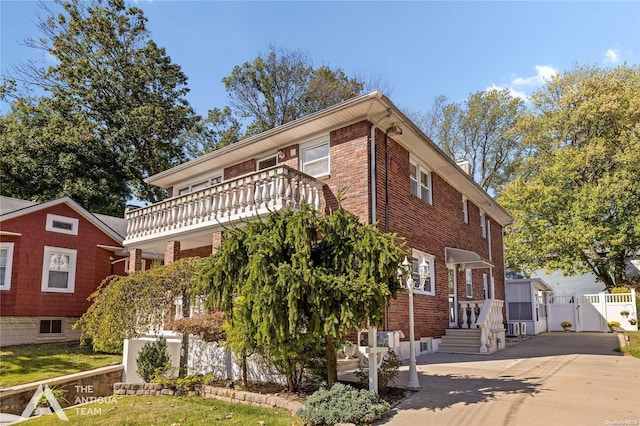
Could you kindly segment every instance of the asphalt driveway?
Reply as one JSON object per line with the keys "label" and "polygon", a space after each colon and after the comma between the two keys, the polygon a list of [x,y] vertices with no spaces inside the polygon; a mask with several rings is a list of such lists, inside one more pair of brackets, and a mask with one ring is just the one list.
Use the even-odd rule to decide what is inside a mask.
{"label": "asphalt driveway", "polygon": [[[419,378],[422,389],[406,398],[380,425],[510,425],[623,425],[640,426],[640,359],[622,355],[612,350],[622,344],[617,334],[593,333],[545,333],[534,338],[509,345],[504,351],[487,356],[475,355],[429,354],[417,358]],[[405,365],[395,383],[400,386],[406,383],[408,369]]]}

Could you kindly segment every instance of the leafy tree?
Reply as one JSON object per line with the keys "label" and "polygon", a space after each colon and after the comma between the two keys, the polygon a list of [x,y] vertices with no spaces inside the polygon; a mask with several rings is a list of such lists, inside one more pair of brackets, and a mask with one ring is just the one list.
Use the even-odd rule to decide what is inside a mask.
{"label": "leafy tree", "polygon": [[[307,205],[303,205],[298,211],[284,210],[271,213],[264,221],[248,223],[244,227],[226,231],[221,248],[203,263],[201,279],[204,293],[208,295],[208,304],[225,312],[232,330],[240,322],[241,334],[252,338],[257,349],[265,354],[288,378],[289,389],[293,391],[299,386],[301,372],[311,353],[325,345],[328,365],[328,383],[333,384],[337,378],[335,341],[355,329],[365,326],[367,320],[376,325],[381,325],[389,298],[395,296],[398,286],[395,275],[403,250],[394,234],[382,233],[374,227],[359,224],[356,217],[341,208],[327,217]],[[240,302],[243,309],[234,309]]]}
{"label": "leafy tree", "polygon": [[534,110],[520,124],[523,140],[532,153],[524,164],[523,175],[507,185],[499,200],[516,220],[505,237],[507,261],[529,271],[541,268],[560,270],[566,274],[592,272],[609,288],[625,281],[624,261],[640,252],[640,110],[640,67],[621,66],[613,69],[582,67],[555,78],[533,97]]}
{"label": "leafy tree", "polygon": [[21,99],[12,104],[10,113],[0,118],[0,178],[2,195],[42,202],[61,197],[66,195],[95,212],[121,216],[124,212],[124,204],[129,191],[125,183],[126,179],[121,168],[117,166],[116,156],[94,136],[91,125],[82,114],[65,114],[50,108],[50,99],[42,98],[37,100]]}
{"label": "leafy tree", "polygon": [[168,316],[173,310],[175,297],[186,293],[190,296],[196,296],[193,280],[199,270],[200,258],[184,258],[164,266],[155,266],[148,270],[133,272],[126,276],[111,276],[106,278],[98,289],[90,296],[91,306],[74,327],[81,327],[83,341],[90,340],[95,350],[113,353],[122,353],[124,339],[133,338],[150,332],[158,333]]}
{"label": "leafy tree", "polygon": [[464,103],[449,103],[445,97],[440,96],[435,99],[430,111],[426,114],[421,123],[425,132],[436,140],[445,153],[457,162],[467,160],[470,164],[470,173],[483,189],[498,194],[503,185],[511,179],[519,163],[521,148],[519,135],[514,130],[515,124],[525,111],[525,107],[523,101],[510,95],[507,89],[491,89],[472,93]]}
{"label": "leafy tree", "polygon": [[[45,8],[47,16],[38,23],[43,37],[28,40],[26,45],[42,50],[56,59],[55,63],[45,69],[32,63],[16,69],[20,81],[28,85],[37,85],[50,94],[46,107],[64,117],[64,124],[74,125],[68,118],[84,116],[86,131],[110,153],[102,158],[107,169],[121,168],[129,187],[129,193],[144,201],[158,201],[165,195],[162,189],[144,183],[146,177],[167,169],[185,159],[184,143],[187,132],[197,127],[198,119],[186,100],[187,79],[178,66],[172,63],[170,57],[150,39],[145,17],[141,9],[134,7],[126,8],[124,0],[108,0],[85,3],[78,0],[55,0],[62,10],[56,14]],[[15,138],[14,143],[18,145],[22,141]],[[81,144],[77,137],[72,143]],[[46,145],[40,148],[46,154]],[[33,113],[47,113],[37,110]]]}
{"label": "leafy tree", "polygon": [[360,94],[364,86],[362,82],[354,78],[350,78],[340,69],[333,70],[325,66],[314,69],[306,55],[296,50],[288,50],[271,46],[268,52],[259,55],[252,61],[234,67],[230,75],[222,79],[229,96],[231,106],[241,118],[251,120],[247,130],[248,135],[256,134],[294,120]]}

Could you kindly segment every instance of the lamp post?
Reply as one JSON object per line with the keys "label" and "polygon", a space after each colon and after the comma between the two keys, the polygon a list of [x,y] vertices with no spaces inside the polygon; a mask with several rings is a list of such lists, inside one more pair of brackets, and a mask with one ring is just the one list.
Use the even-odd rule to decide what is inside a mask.
{"label": "lamp post", "polygon": [[[409,374],[407,388],[413,390],[417,390],[421,387],[419,383],[417,372],[415,349],[414,343],[415,339],[414,328],[414,314],[413,291],[416,287],[412,275],[409,271],[410,264],[406,257],[402,263],[402,269],[398,271],[398,275],[401,285],[408,289],[409,301],[409,331],[410,349]],[[420,283],[418,283],[418,288],[423,288],[423,283],[429,276],[429,266],[424,258],[420,266]],[[406,283],[402,283],[402,279],[405,274],[407,275]]]}

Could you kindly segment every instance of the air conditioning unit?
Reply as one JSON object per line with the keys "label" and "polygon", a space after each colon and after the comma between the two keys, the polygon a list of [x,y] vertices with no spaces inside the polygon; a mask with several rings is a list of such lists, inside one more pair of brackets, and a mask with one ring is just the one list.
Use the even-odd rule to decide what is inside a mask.
{"label": "air conditioning unit", "polygon": [[520,327],[520,334],[522,335],[526,335],[527,333],[527,323],[525,322],[521,322],[519,323]]}
{"label": "air conditioning unit", "polygon": [[508,334],[511,336],[519,336],[520,334],[520,324],[522,323],[516,322],[509,322],[508,325]]}
{"label": "air conditioning unit", "polygon": [[423,337],[421,338],[420,339],[420,352],[423,353],[421,352],[433,353],[433,337]]}

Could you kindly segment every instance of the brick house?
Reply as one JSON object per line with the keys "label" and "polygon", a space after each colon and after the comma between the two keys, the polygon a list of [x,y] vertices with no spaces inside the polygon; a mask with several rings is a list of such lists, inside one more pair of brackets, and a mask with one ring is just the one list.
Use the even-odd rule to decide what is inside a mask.
{"label": "brick house", "polygon": [[41,203],[1,196],[0,204],[0,346],[79,340],[79,330],[72,330],[72,326],[91,304],[87,299],[97,288],[105,277],[114,274],[123,275],[128,264],[128,254],[124,250],[122,243],[126,229],[125,219],[91,213],[69,198],[65,197]]}
{"label": "brick house", "polygon": [[[169,198],[156,204],[127,212],[128,228],[124,244],[130,248],[131,264],[135,265],[143,249],[165,252],[165,263],[187,256],[210,254],[219,244],[223,225],[245,219],[304,200],[327,211],[337,207],[336,195],[344,188],[348,190],[342,206],[357,215],[362,223],[378,223],[379,228],[402,235],[411,249],[413,274],[421,288],[414,291],[416,345],[421,340],[420,350],[464,351],[469,349],[455,343],[455,336],[441,341],[449,329],[468,328],[479,335],[471,350],[476,353],[496,350],[504,344],[503,309],[504,294],[503,227],[511,222],[510,216],[460,167],[448,157],[383,94],[374,92],[350,100],[215,151],[150,177],[147,182],[168,189]],[[389,304],[385,330],[401,330],[408,337],[408,296],[405,291]],[[408,346],[406,337],[400,352],[405,353]]]}

